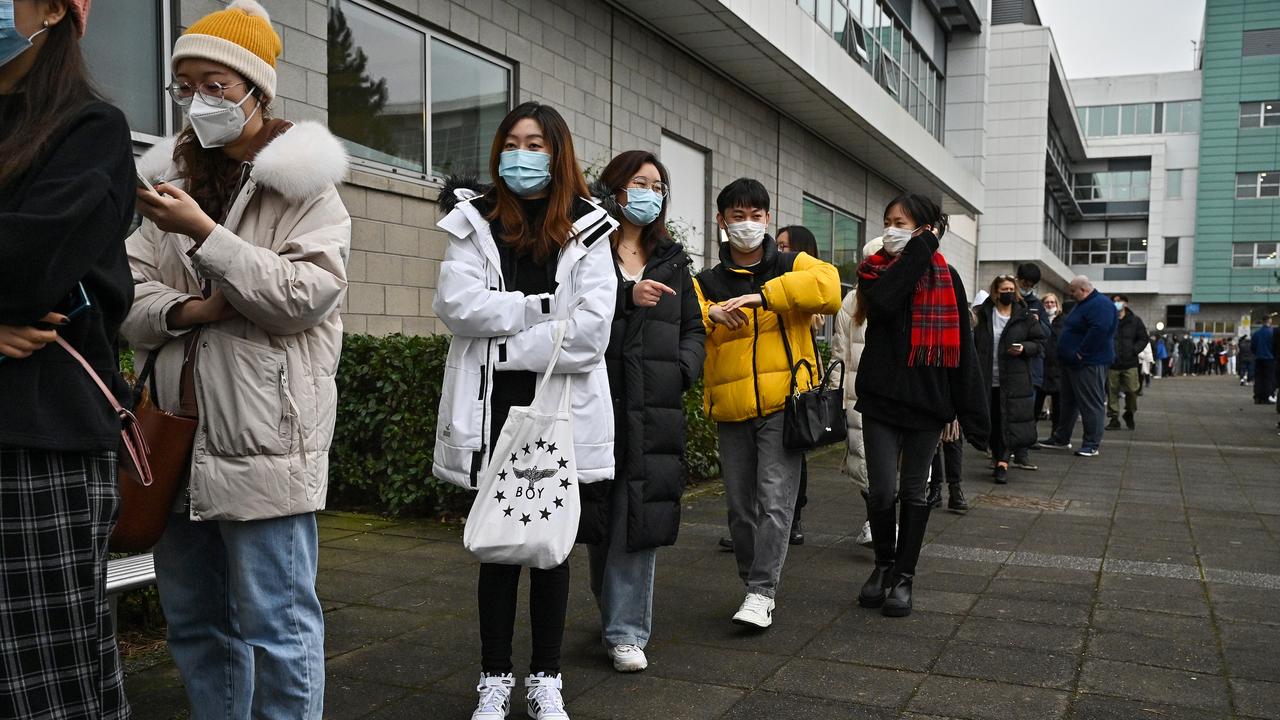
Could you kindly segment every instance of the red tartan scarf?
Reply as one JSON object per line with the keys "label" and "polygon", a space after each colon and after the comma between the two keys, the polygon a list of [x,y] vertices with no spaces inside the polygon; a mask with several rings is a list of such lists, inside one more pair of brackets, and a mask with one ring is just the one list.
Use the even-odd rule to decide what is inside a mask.
{"label": "red tartan scarf", "polygon": [[[923,274],[916,286],[911,301],[911,345],[907,363],[909,367],[926,366],[954,368],[959,366],[960,352],[960,318],[949,266],[942,253],[934,252],[929,270]],[[876,279],[896,262],[900,256],[891,255],[882,250],[863,260],[858,269],[860,279]]]}

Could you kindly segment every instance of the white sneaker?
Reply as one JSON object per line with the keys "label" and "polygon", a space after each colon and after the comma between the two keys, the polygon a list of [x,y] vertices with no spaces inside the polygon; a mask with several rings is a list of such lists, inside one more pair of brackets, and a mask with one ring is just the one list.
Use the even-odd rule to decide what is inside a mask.
{"label": "white sneaker", "polygon": [[498,676],[482,675],[477,688],[479,695],[479,701],[476,709],[471,716],[472,720],[505,720],[509,713],[511,701],[511,694],[515,684],[514,677],[510,675],[502,675]]}
{"label": "white sneaker", "polygon": [[733,622],[762,629],[770,627],[772,623],[772,614],[776,606],[775,600],[758,593],[748,593],[738,611],[733,617]]}
{"label": "white sneaker", "polygon": [[569,720],[561,693],[562,683],[561,675],[550,676],[541,673],[526,677],[525,684],[527,691],[527,715],[534,720]]}
{"label": "white sneaker", "polygon": [[648,665],[647,658],[642,648],[636,645],[625,644],[610,647],[608,651],[614,667],[617,672],[626,673],[644,671]]}
{"label": "white sneaker", "polygon": [[873,541],[869,521],[864,521],[861,531],[855,540],[856,543],[862,546],[869,548],[873,546]]}

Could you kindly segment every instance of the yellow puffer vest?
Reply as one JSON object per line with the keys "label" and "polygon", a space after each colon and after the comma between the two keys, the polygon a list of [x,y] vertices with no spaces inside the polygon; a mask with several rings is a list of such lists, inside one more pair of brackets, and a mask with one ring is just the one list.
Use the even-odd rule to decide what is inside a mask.
{"label": "yellow puffer vest", "polygon": [[[779,253],[770,238],[766,238],[766,254],[759,264],[747,269],[735,266],[723,251],[721,264],[698,274],[695,284],[707,333],[704,373],[704,411],[716,422],[738,422],[770,415],[782,409],[792,380],[781,330],[785,330],[793,362],[807,361],[815,369],[818,362],[810,328],[814,314],[834,314],[840,307],[840,281],[836,267],[803,253],[794,255]],[[736,331],[710,321],[708,309],[737,296],[758,292],[764,297],[764,307],[744,310],[749,323]],[[798,373],[798,390],[806,390],[815,384],[804,369]]]}

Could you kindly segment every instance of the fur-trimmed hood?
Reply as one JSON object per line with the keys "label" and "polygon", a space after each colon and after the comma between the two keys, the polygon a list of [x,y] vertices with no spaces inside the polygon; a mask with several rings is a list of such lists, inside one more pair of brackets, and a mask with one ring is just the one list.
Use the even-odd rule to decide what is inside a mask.
{"label": "fur-trimmed hood", "polygon": [[[254,159],[252,176],[259,184],[278,192],[290,201],[305,200],[325,191],[328,187],[342,182],[348,167],[348,156],[340,141],[322,124],[312,121],[303,121],[296,124],[274,139]],[[173,159],[176,136],[171,136],[153,146],[137,162],[138,171],[152,181],[172,180],[179,175]]]}

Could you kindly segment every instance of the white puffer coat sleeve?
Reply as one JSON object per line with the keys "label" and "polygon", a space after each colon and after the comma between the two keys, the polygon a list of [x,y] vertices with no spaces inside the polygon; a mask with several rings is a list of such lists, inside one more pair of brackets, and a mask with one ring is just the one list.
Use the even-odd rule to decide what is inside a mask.
{"label": "white puffer coat sleeve", "polygon": [[861,414],[854,409],[857,400],[855,385],[856,374],[865,343],[864,328],[856,325],[853,320],[856,304],[856,290],[847,294],[835,319],[835,330],[832,348],[833,359],[843,360],[845,374],[843,378],[844,404],[848,429],[845,461],[842,468],[862,490],[867,490],[868,484]]}

